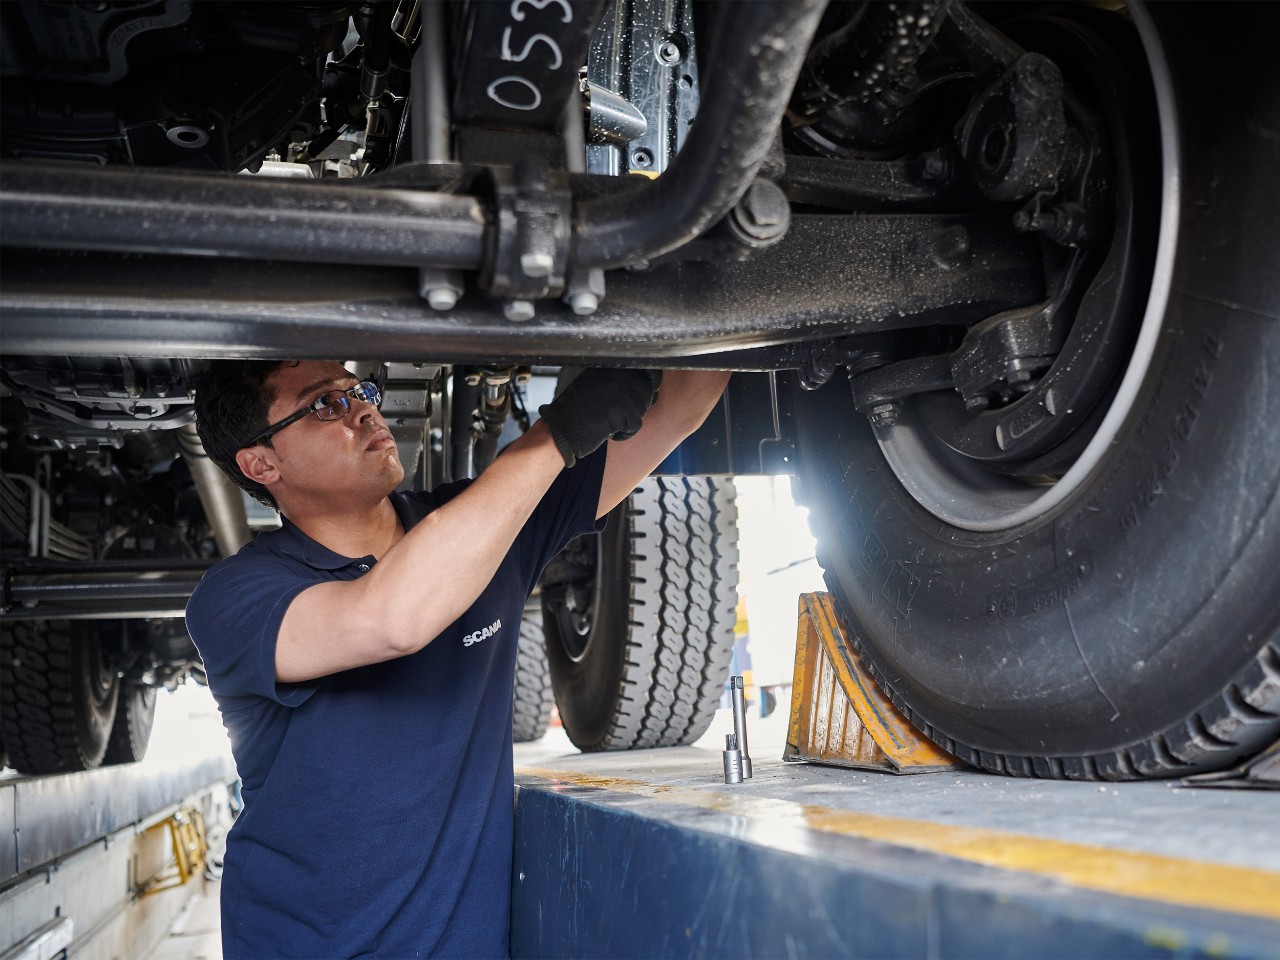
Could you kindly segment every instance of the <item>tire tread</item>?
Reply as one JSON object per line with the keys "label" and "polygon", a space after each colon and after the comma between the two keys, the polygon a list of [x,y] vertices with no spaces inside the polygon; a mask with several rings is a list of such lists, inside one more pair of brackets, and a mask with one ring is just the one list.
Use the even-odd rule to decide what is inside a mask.
{"label": "tire tread", "polygon": [[733,482],[705,477],[662,477],[647,480],[631,494],[626,516],[630,563],[626,669],[606,737],[596,744],[578,744],[585,751],[660,747],[691,743],[705,733],[718,704],[732,652],[736,607],[737,533]]}
{"label": "tire tread", "polygon": [[[974,766],[990,770],[999,762],[1008,774],[1046,779],[1107,780],[1165,779],[1224,767],[1263,748],[1280,736],[1280,637],[1264,645],[1249,664],[1219,692],[1182,723],[1172,725],[1149,738],[1109,752],[1077,756],[1020,756],[978,751],[951,738],[919,716],[870,664],[873,653],[862,643],[854,629],[848,635],[878,685],[913,724],[940,747]],[[855,623],[833,589],[845,623]]]}
{"label": "tire tread", "polygon": [[84,755],[77,733],[77,712],[74,700],[78,686],[72,632],[65,621],[18,621],[5,624],[0,634],[0,684],[0,727],[11,767],[28,774],[39,775],[81,771],[98,765],[102,758]]}
{"label": "tire tread", "polygon": [[513,688],[513,712],[512,729],[514,742],[528,742],[537,740],[544,736],[549,725],[553,699],[549,667],[545,646],[540,605],[532,602],[525,608],[521,621],[518,637],[516,673]]}

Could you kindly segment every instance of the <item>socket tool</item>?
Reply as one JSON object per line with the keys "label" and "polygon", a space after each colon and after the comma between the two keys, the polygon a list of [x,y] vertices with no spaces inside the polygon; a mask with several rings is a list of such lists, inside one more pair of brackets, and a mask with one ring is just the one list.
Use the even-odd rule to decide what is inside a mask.
{"label": "socket tool", "polygon": [[729,733],[726,737],[726,745],[723,755],[725,784],[734,784],[743,782],[742,752],[737,748],[736,736]]}
{"label": "socket tool", "polygon": [[741,755],[742,771],[742,779],[748,779],[752,777],[752,767],[748,747],[746,723],[746,711],[744,685],[744,678],[739,675],[730,677],[734,732],[736,746]]}

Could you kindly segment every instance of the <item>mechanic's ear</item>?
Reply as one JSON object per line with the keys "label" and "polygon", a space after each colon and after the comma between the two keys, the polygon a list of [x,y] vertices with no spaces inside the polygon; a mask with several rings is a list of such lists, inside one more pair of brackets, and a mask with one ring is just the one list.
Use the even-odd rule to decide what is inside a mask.
{"label": "mechanic's ear", "polygon": [[268,487],[279,480],[280,475],[273,459],[266,456],[262,453],[260,447],[241,448],[236,454],[236,462],[243,474],[250,480]]}

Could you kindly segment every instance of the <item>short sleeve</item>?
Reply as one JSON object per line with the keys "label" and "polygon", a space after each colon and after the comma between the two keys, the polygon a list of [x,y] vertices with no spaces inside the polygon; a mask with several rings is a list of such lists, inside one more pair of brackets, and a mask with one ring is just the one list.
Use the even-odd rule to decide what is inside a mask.
{"label": "short sleeve", "polygon": [[250,705],[256,699],[266,699],[291,708],[302,705],[316,688],[316,682],[281,684],[275,680],[275,652],[279,629],[289,605],[299,593],[320,581],[271,558],[236,556],[215,566],[204,576],[191,597],[186,610],[186,626],[204,662],[211,690],[225,711]]}
{"label": "short sleeve", "polygon": [[605,524],[604,517],[597,521],[595,517],[599,502],[607,453],[607,443],[571,468],[561,472],[541,500],[520,534],[517,543],[530,578],[529,585],[530,590],[544,568],[569,542],[581,535],[602,530]]}

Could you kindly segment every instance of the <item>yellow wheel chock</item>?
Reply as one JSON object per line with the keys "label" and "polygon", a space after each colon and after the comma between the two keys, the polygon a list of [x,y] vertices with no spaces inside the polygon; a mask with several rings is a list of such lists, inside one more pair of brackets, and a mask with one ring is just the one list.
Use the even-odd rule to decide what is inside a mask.
{"label": "yellow wheel chock", "polygon": [[849,639],[829,594],[819,592],[800,595],[795,667],[788,738],[783,759],[899,773],[935,772],[965,765],[917,731],[871,677]]}

